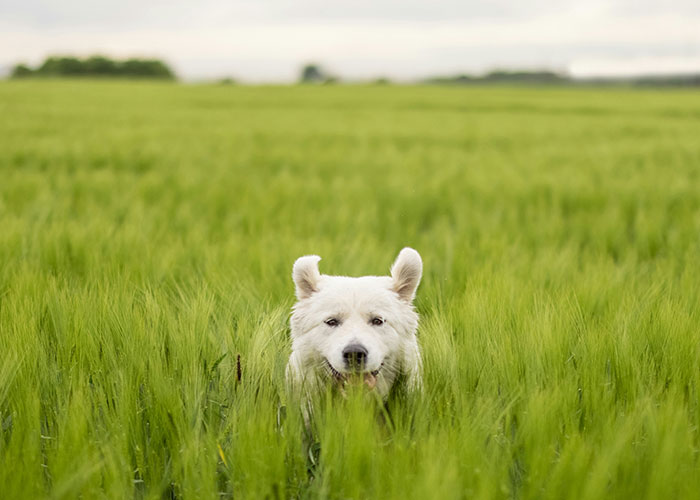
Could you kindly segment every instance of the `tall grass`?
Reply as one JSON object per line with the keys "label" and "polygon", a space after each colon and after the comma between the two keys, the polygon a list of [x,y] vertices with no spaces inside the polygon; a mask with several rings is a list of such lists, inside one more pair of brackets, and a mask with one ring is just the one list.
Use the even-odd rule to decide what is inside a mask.
{"label": "tall grass", "polygon": [[[696,498],[700,489],[700,307],[700,94],[695,92],[335,87],[255,88],[95,82],[16,82],[0,86],[0,497],[13,498]],[[284,368],[289,351],[287,320],[292,301],[291,264],[299,254],[319,253],[322,271],[331,274],[383,274],[405,244],[421,251],[426,271],[417,297],[425,370],[423,395],[392,399],[385,409],[362,390],[346,398],[321,396],[310,447],[295,400],[285,391]]]}

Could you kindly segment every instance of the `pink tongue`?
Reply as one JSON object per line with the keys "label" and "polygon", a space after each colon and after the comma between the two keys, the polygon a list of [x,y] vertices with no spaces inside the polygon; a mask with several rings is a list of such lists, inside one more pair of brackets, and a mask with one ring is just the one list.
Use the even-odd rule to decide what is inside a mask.
{"label": "pink tongue", "polygon": [[364,378],[364,382],[371,390],[375,387],[377,380],[376,376],[371,373],[365,373]]}

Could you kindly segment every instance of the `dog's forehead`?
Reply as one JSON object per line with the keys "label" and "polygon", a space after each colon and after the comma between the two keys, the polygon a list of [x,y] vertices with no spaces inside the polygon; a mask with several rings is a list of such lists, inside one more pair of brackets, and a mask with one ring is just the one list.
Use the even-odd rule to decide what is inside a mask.
{"label": "dog's forehead", "polygon": [[330,306],[341,307],[349,309],[367,309],[389,307],[397,300],[396,294],[391,290],[392,280],[388,277],[369,276],[359,277],[331,276],[324,275],[321,279],[317,299],[321,307]]}

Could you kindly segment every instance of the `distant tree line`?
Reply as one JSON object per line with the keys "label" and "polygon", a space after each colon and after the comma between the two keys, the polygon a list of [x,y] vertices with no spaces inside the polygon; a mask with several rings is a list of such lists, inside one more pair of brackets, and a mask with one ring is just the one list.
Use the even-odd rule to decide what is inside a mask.
{"label": "distant tree line", "polygon": [[[679,75],[660,75],[631,77],[573,78],[566,74],[549,70],[508,70],[498,69],[482,75],[462,74],[430,77],[414,83],[437,85],[560,85],[585,86],[637,86],[660,87],[700,87],[700,73]],[[175,72],[164,62],[157,59],[132,58],[124,60],[115,60],[98,54],[84,58],[68,56],[50,56],[38,67],[32,68],[24,64],[17,64],[12,70],[10,77],[15,79],[35,77],[102,77],[160,79],[172,80],[176,78]],[[321,65],[314,63],[307,63],[300,69],[298,82],[305,84],[332,84],[341,82],[339,77],[329,72]],[[392,83],[389,79],[382,77],[364,82],[376,85],[387,85]],[[231,77],[220,80],[220,84],[232,84],[237,83]]]}
{"label": "distant tree line", "polygon": [[519,71],[497,70],[478,76],[465,74],[427,78],[422,83],[445,85],[493,84],[540,85],[554,85],[629,86],[650,86],[677,87],[700,86],[700,74],[643,76],[637,77],[613,77],[584,79],[571,77],[567,75],[551,71]]}
{"label": "distant tree line", "polygon": [[559,84],[571,82],[567,76],[551,71],[519,71],[495,70],[484,75],[478,76],[464,74],[442,77],[436,77],[428,78],[424,83],[437,84],[481,84],[509,83],[550,84]]}
{"label": "distant tree line", "polygon": [[142,78],[175,79],[175,75],[171,68],[163,61],[155,59],[144,59],[132,58],[124,60],[115,60],[98,55],[85,58],[79,58],[68,56],[50,56],[39,66],[33,69],[24,64],[19,64],[14,67],[11,74],[11,78],[46,77],[115,77]]}
{"label": "distant tree line", "polygon": [[695,87],[700,86],[700,73],[696,74],[672,75],[659,75],[643,76],[627,78],[602,78],[579,80],[575,81],[580,84],[597,85],[618,85],[623,86],[628,85],[646,87]]}

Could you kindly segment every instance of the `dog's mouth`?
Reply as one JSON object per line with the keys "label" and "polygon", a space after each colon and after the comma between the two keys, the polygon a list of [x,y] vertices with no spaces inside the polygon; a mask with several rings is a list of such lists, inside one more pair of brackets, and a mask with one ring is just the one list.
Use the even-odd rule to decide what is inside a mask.
{"label": "dog's mouth", "polygon": [[351,381],[360,381],[372,389],[376,386],[377,381],[377,377],[381,370],[384,364],[383,361],[376,370],[365,372],[359,372],[343,373],[336,370],[330,362],[325,358],[326,365],[328,368],[333,379],[342,386]]}

